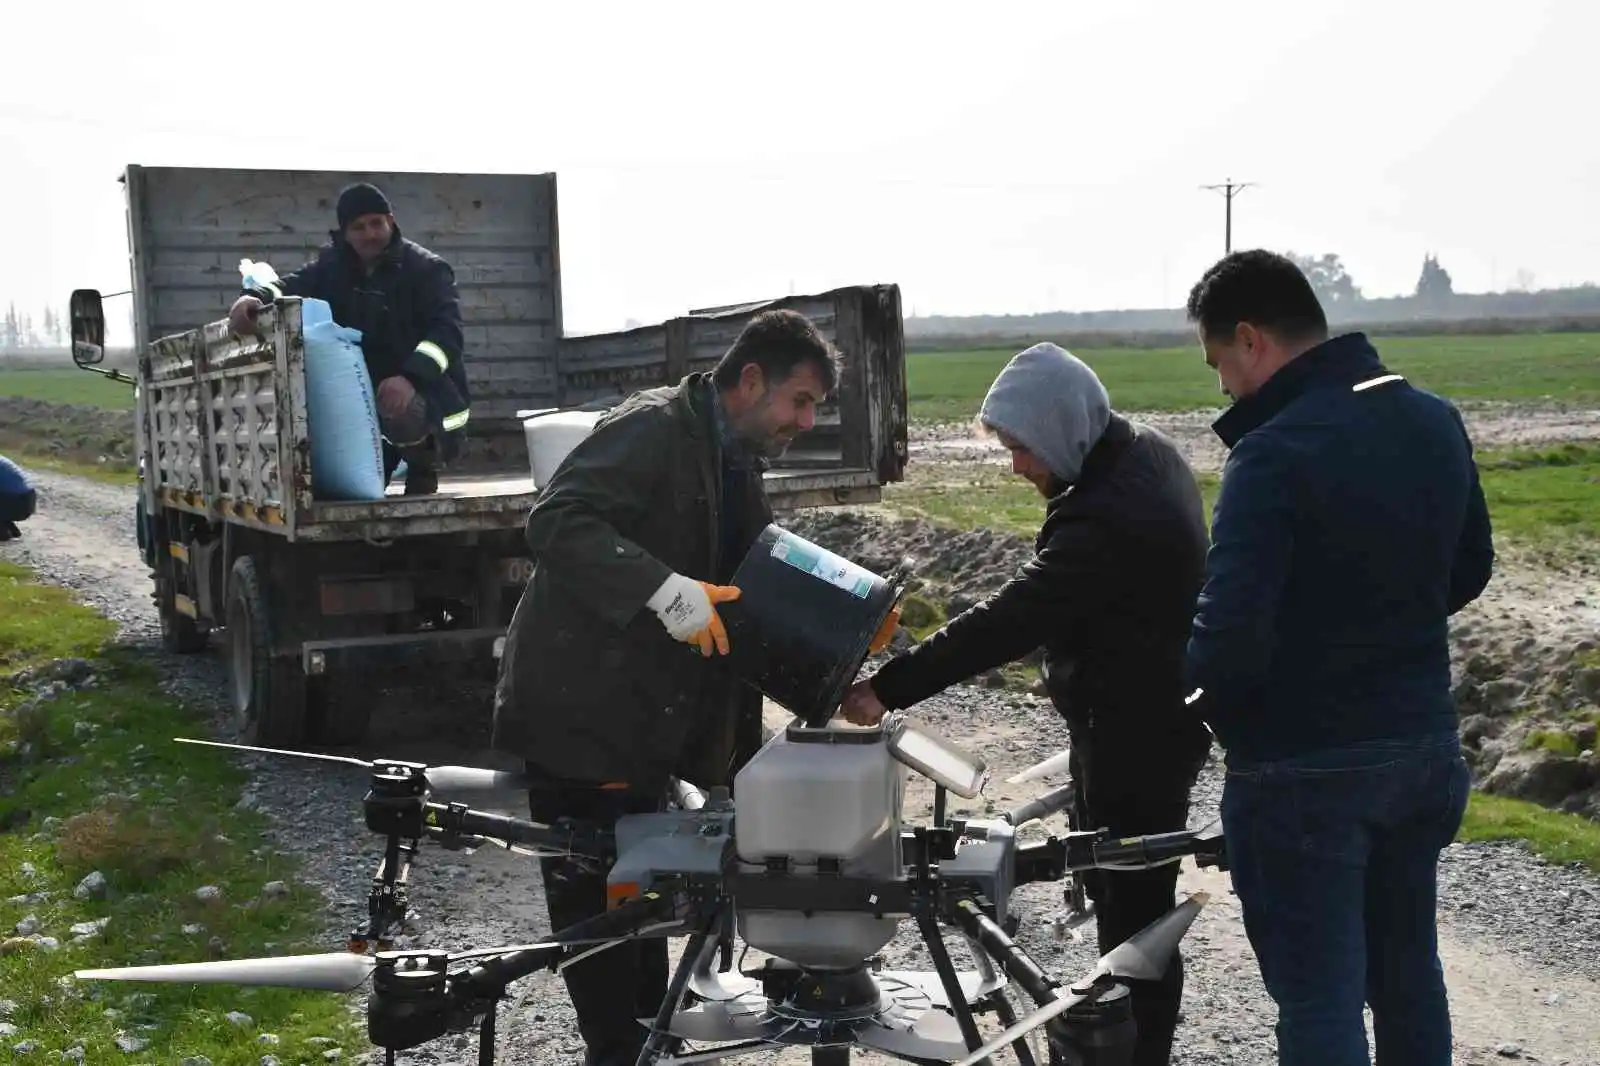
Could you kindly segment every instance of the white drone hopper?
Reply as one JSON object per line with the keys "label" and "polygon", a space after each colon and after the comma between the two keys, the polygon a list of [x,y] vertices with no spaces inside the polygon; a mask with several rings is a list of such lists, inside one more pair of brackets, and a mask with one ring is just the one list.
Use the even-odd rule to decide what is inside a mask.
{"label": "white drone hopper", "polygon": [[[788,877],[824,877],[830,874],[890,880],[903,877],[901,812],[908,764],[965,798],[977,795],[989,773],[984,764],[940,743],[930,734],[908,726],[904,717],[897,714],[876,728],[852,728],[835,720],[818,729],[795,724],[774,736],[737,774],[734,789],[739,801],[733,832],[738,860],[750,872],[781,870]],[[742,909],[738,912],[739,935],[752,947],[811,970],[848,969],[877,953],[894,937],[902,917],[856,912],[769,911]]]}

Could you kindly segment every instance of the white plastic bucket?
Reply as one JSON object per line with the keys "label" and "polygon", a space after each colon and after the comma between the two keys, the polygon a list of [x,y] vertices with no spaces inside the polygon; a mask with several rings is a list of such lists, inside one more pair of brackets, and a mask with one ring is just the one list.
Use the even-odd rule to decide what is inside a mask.
{"label": "white plastic bucket", "polygon": [[569,452],[592,431],[595,424],[606,412],[602,411],[547,411],[534,414],[523,422],[532,475],[535,489],[543,489]]}

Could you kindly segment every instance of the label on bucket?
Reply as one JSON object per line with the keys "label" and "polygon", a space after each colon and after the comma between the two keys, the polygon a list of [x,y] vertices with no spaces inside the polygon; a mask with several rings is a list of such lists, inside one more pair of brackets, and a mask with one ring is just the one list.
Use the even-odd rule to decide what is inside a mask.
{"label": "label on bucket", "polygon": [[825,549],[802,542],[785,533],[780,535],[773,545],[771,556],[863,599],[869,596],[874,581],[870,572]]}

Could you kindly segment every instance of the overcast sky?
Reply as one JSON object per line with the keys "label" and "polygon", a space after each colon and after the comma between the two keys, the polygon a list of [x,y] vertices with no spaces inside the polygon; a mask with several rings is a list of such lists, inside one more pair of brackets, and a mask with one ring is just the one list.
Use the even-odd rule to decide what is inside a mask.
{"label": "overcast sky", "polygon": [[703,306],[874,281],[901,284],[907,313],[998,313],[1180,305],[1191,282],[1222,250],[1223,198],[1198,186],[1230,178],[1260,183],[1235,198],[1234,245],[1339,253],[1368,296],[1410,291],[1426,251],[1436,252],[1462,292],[1506,287],[1525,269],[1540,287],[1600,279],[1600,143],[1593,135],[1594,77],[1582,75],[1600,31],[1600,5],[1588,0],[1324,2],[926,3],[451,3],[289,2],[270,4],[30,4],[27,30],[11,17],[0,109],[0,294],[30,308],[64,304],[71,287],[126,288],[128,270],[119,173],[126,164],[558,173],[564,310],[569,333],[611,329]]}

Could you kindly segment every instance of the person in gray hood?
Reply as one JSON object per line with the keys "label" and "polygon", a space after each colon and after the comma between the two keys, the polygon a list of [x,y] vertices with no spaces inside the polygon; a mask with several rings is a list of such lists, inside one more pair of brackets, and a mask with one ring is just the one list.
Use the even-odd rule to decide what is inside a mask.
{"label": "person in gray hood", "polygon": [[[1210,733],[1184,706],[1184,657],[1206,562],[1208,535],[1200,491],[1192,470],[1167,436],[1115,413],[1103,385],[1090,367],[1055,344],[1041,342],[1015,355],[988,390],[978,422],[1010,451],[1012,472],[1034,484],[1047,504],[1034,556],[1000,589],[850,688],[839,714],[850,722],[870,726],[889,710],[910,708],[952,685],[1041,651],[1046,690],[1069,728],[1075,825],[1127,836],[1185,829],[1192,786],[1211,749]],[[1083,880],[1095,907],[1100,951],[1109,951],[1175,905],[1177,865],[1148,871],[1090,871]],[[1132,982],[1136,1037],[1133,1064],[1163,1066],[1170,1058],[1184,976],[1179,958],[1160,982]]]}

